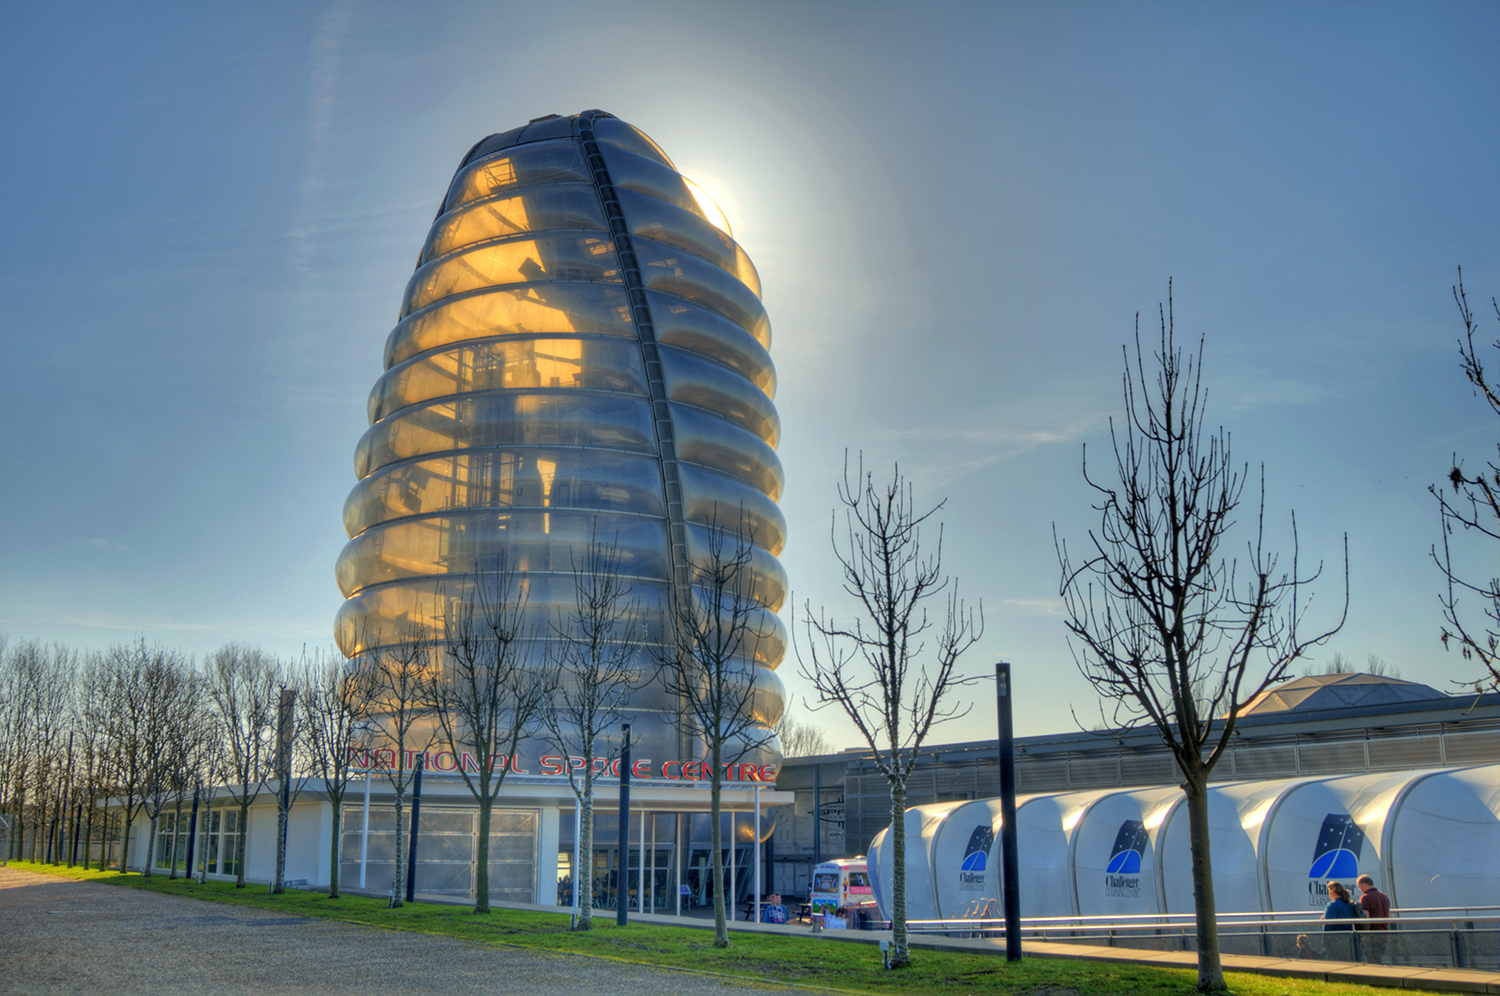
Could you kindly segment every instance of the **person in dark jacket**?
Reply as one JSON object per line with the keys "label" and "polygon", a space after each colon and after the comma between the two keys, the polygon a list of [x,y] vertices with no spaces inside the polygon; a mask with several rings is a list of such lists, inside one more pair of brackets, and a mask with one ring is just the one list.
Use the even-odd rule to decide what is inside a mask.
{"label": "person in dark jacket", "polygon": [[1355,922],[1360,916],[1360,912],[1353,902],[1346,887],[1336,881],[1330,881],[1326,887],[1331,901],[1327,904],[1323,918],[1327,922],[1323,928],[1324,932],[1339,931],[1351,931],[1355,929]]}
{"label": "person in dark jacket", "polygon": [[1364,928],[1369,932],[1363,937],[1366,960],[1372,963],[1379,964],[1384,962],[1387,954],[1387,945],[1391,904],[1388,896],[1376,888],[1372,878],[1368,875],[1361,875],[1357,880],[1357,886],[1362,893],[1359,904],[1368,921]]}

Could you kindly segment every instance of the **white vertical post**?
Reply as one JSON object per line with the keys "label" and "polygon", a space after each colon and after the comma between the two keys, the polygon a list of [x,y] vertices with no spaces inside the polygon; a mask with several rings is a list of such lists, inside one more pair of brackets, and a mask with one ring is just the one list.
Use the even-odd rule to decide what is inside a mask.
{"label": "white vertical post", "polygon": [[[575,914],[580,908],[580,901],[579,890],[581,878],[581,801],[575,793],[575,841],[572,880],[572,907]],[[592,854],[588,857],[592,862]],[[590,904],[593,896],[589,896]]]}
{"label": "white vertical post", "polygon": [[[685,853],[682,828],[684,821],[683,815],[679,813],[674,815],[673,842],[673,865],[675,872],[674,890],[675,894],[675,915],[680,917],[682,912],[682,865]],[[690,829],[691,823],[691,816],[687,816],[687,822]]]}
{"label": "white vertical post", "polygon": [[361,847],[359,886],[361,890],[365,890],[369,829],[371,772],[367,761],[363,808],[363,823]]}
{"label": "white vertical post", "polygon": [[730,872],[726,900],[728,904],[728,913],[730,921],[736,919],[737,901],[737,830],[735,814],[732,808],[729,813],[729,846]]}
{"label": "white vertical post", "polygon": [[756,784],[753,791],[755,811],[754,821],[755,853],[755,891],[754,922],[760,923],[761,911],[762,872],[761,841],[761,826],[760,785]]}
{"label": "white vertical post", "polygon": [[638,913],[645,913],[646,876],[647,872],[646,863],[646,811],[643,807],[640,816],[640,839],[638,869]]}

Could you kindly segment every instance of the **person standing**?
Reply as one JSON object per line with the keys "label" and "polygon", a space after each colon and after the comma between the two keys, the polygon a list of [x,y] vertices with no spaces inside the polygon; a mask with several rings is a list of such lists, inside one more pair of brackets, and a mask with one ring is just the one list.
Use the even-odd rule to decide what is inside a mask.
{"label": "person standing", "polygon": [[1339,881],[1329,881],[1326,887],[1331,901],[1326,906],[1323,918],[1326,922],[1323,930],[1327,932],[1340,931],[1354,931],[1355,923],[1361,914],[1354,904],[1348,891]]}
{"label": "person standing", "polygon": [[1364,942],[1366,958],[1369,962],[1379,964],[1386,959],[1389,936],[1389,918],[1391,906],[1389,897],[1378,889],[1369,875],[1361,875],[1356,882],[1361,894],[1359,904],[1368,920]]}

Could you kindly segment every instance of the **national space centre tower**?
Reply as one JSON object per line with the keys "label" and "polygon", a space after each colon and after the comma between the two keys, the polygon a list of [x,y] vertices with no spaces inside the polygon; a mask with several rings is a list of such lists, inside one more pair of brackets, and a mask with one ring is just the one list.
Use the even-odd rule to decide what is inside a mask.
{"label": "national space centre tower", "polygon": [[[660,653],[673,644],[673,598],[693,597],[693,564],[709,557],[710,527],[737,531],[750,541],[757,634],[742,663],[756,682],[755,719],[769,729],[783,711],[784,691],[775,671],[785,654],[786,630],[777,615],[788,585],[778,560],[787,527],[777,504],[783,485],[770,332],[756,271],[718,207],[643,132],[600,110],[567,117],[550,116],[478,142],[459,165],[422,249],[383,354],[385,370],[368,397],[369,428],[356,446],[356,484],[343,509],[349,541],[337,561],[337,580],[346,599],[336,618],[336,638],[344,655],[359,658],[416,632],[439,656],[445,618],[504,560],[527,584],[531,620],[542,635],[575,608],[574,568],[592,533],[618,545],[623,571],[647,614],[641,672],[649,679]],[[656,681],[633,693],[635,757],[703,759],[669,719],[678,706]],[[748,762],[780,761],[779,744],[772,738]]]}

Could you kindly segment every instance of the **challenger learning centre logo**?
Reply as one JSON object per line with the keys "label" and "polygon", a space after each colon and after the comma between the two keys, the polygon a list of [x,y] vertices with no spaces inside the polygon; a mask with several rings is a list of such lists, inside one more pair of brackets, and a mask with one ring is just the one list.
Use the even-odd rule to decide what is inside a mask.
{"label": "challenger learning centre logo", "polygon": [[1364,833],[1351,816],[1344,814],[1328,814],[1323,822],[1315,848],[1314,858],[1309,873],[1309,879],[1353,879],[1358,874],[1358,865],[1365,837]]}
{"label": "challenger learning centre logo", "polygon": [[959,888],[963,891],[981,891],[983,887],[988,856],[994,840],[993,828],[986,823],[975,827],[968,842],[960,867],[959,880]]}
{"label": "challenger learning centre logo", "polygon": [[1105,882],[1105,896],[1133,898],[1140,896],[1139,885],[1143,851],[1148,843],[1148,836],[1141,821],[1126,820],[1121,825],[1116,837],[1106,869]]}

